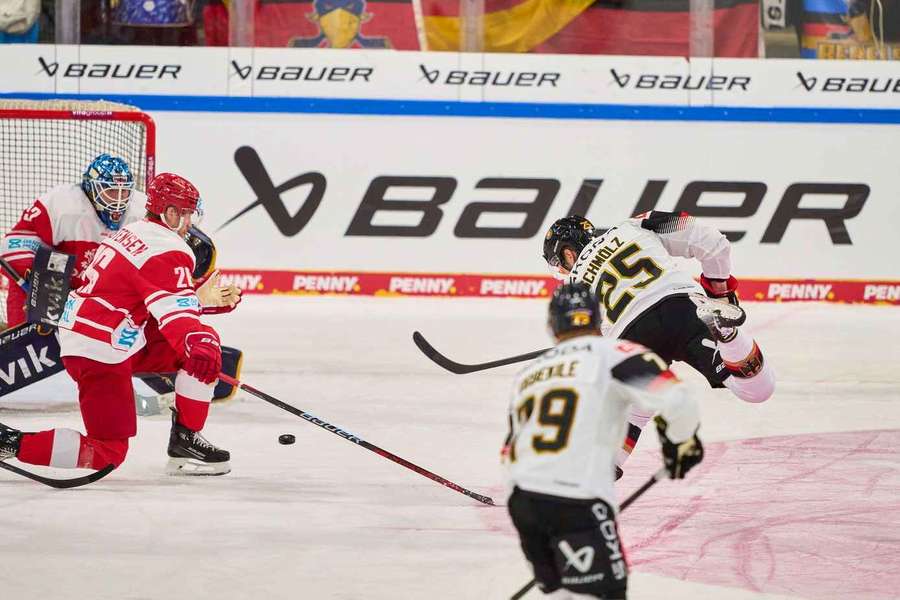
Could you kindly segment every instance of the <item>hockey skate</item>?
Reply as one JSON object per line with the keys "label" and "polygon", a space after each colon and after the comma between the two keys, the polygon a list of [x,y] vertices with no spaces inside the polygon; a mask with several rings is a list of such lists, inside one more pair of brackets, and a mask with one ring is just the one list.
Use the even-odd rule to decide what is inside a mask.
{"label": "hockey skate", "polygon": [[0,462],[16,456],[19,449],[22,436],[22,432],[18,430],[9,427],[0,423]]}
{"label": "hockey skate", "polygon": [[719,342],[730,342],[737,334],[737,328],[746,321],[746,313],[741,307],[723,300],[711,298],[698,293],[688,295],[697,307],[696,312],[697,316],[706,326],[715,340]]}
{"label": "hockey skate", "polygon": [[230,453],[211,444],[198,432],[192,431],[177,422],[177,413],[173,408],[172,413],[172,425],[168,449],[169,461],[166,468],[166,473],[170,475],[179,475],[200,476],[223,475],[230,472]]}

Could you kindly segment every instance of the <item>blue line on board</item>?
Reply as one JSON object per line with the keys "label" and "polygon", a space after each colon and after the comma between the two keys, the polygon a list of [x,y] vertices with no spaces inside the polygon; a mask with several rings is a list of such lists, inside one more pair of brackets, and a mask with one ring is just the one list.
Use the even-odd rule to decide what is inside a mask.
{"label": "blue line on board", "polygon": [[483,102],[458,101],[309,98],[283,97],[244,97],[98,94],[48,94],[2,93],[0,99],[42,99],[106,100],[130,104],[148,111],[328,114],[517,118],[659,121],[729,121],[855,124],[900,124],[900,109],[861,108],[819,108],[779,107],[775,108],[656,105]]}

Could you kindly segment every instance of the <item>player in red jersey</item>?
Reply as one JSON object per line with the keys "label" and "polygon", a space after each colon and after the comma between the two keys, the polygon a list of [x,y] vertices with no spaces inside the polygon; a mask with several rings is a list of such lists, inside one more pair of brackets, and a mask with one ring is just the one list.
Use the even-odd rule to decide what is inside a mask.
{"label": "player in red jersey", "polygon": [[218,333],[199,319],[202,312],[231,311],[241,298],[235,286],[220,287],[214,276],[195,290],[192,275],[195,258],[184,237],[199,211],[199,192],[187,179],[165,172],[149,183],[145,219],[129,224],[101,243],[83,276],[84,284],[69,295],[59,326],[61,353],[66,369],[79,386],[79,401],[87,435],[60,428],[28,434],[0,425],[0,461],[13,456],[26,463],[58,467],[99,469],[109,464],[118,466],[126,458],[128,439],[136,435],[136,418],[131,377],[133,372],[177,372],[175,406],[168,450],[170,474],[218,475],[230,472],[228,451],[213,446],[198,433],[204,425],[222,361]]}
{"label": "player in red jersey", "polygon": [[[101,153],[88,166],[83,175],[81,183],[56,186],[40,195],[22,214],[19,220],[0,242],[0,256],[22,275],[32,266],[36,247],[42,243],[56,250],[77,256],[70,289],[77,289],[83,282],[83,274],[101,241],[117,232],[120,228],[142,218],[141,206],[145,196],[134,189],[134,180],[128,164],[121,158]],[[25,293],[13,282],[9,280],[6,313],[7,328],[25,322]]]}

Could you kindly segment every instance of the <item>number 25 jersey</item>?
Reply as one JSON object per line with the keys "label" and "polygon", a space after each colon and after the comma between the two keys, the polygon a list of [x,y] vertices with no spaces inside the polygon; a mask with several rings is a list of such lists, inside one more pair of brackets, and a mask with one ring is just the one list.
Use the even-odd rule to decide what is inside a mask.
{"label": "number 25 jersey", "polygon": [[602,318],[601,331],[605,336],[618,337],[630,322],[668,296],[703,291],[690,274],[678,265],[674,257],[698,258],[706,277],[726,279],[731,274],[730,244],[722,233],[684,214],[653,211],[624,222],[592,240],[581,252],[566,281],[588,283],[599,297]]}

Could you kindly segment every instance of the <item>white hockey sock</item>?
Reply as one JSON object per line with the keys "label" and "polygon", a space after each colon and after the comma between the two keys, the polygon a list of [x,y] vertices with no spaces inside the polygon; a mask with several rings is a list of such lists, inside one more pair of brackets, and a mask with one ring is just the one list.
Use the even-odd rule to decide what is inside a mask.
{"label": "white hockey sock", "polygon": [[742,362],[750,356],[754,348],[754,339],[740,330],[738,330],[735,338],[728,342],[718,342],[717,346],[724,361],[731,363],[738,363]]}

